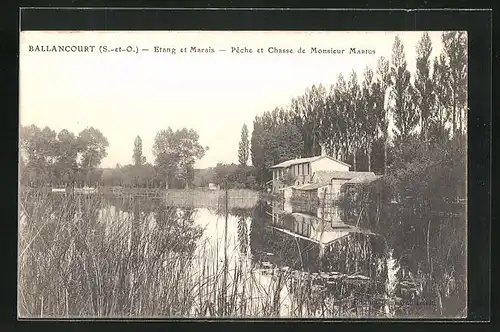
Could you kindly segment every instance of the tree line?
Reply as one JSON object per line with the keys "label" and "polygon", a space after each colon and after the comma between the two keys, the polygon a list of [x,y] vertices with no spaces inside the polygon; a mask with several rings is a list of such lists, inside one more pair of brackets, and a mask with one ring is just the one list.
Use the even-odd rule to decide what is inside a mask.
{"label": "tree line", "polygon": [[147,161],[143,153],[142,139],[139,135],[134,139],[131,164],[121,165],[117,163],[115,167],[109,168],[98,167],[102,160],[107,156],[108,140],[97,128],[89,127],[76,135],[65,129],[57,133],[48,127],[41,129],[34,125],[21,127],[20,138],[21,145],[20,168],[20,179],[22,184],[35,187],[42,186],[104,186],[109,187],[118,186],[148,188],[175,188],[206,187],[212,182],[224,188],[257,188],[252,165],[248,167],[249,152],[248,129],[245,125],[242,130],[242,138],[239,148],[239,164],[218,164],[214,167],[203,169],[194,169],[195,159],[200,159],[208,149],[200,144],[197,132],[192,129],[183,129],[174,131],[170,128],[158,131],[154,141],[152,151],[155,158],[152,163]]}
{"label": "tree line", "polygon": [[[328,87],[321,84],[308,88],[303,95],[293,98],[287,107],[278,107],[254,118],[251,140],[251,157],[258,181],[264,183],[271,178],[269,167],[288,159],[318,155],[323,145],[329,155],[351,164],[354,171],[374,171],[381,174],[387,174],[390,165],[410,141],[417,139],[425,145],[440,140],[449,140],[463,135],[466,129],[467,102],[467,43],[465,32],[444,32],[441,37],[442,53],[431,60],[432,44],[428,33],[424,33],[416,45],[416,71],[412,75],[408,69],[404,48],[399,36],[395,37],[390,60],[380,56],[376,68],[365,67],[361,78],[353,69],[346,79],[341,72],[336,82]],[[390,118],[394,126],[390,135]]]}
{"label": "tree line", "polygon": [[[322,84],[314,85],[306,90],[303,95],[293,98],[288,106],[278,108],[255,117],[250,139],[247,126],[243,125],[238,150],[238,165],[218,164],[215,168],[203,171],[194,169],[195,160],[202,158],[208,149],[200,144],[198,133],[192,129],[160,130],[155,137],[153,148],[154,161],[148,163],[142,152],[142,141],[139,135],[135,138],[132,164],[105,169],[97,168],[106,155],[109,144],[105,136],[97,129],[90,127],[76,135],[65,129],[58,133],[48,127],[41,129],[33,125],[21,128],[21,183],[33,185],[49,184],[66,185],[72,183],[154,187],[183,188],[193,186],[203,186],[210,182],[231,187],[262,188],[271,177],[270,167],[285,160],[318,155],[323,145],[328,154],[352,165],[354,171],[373,171],[380,174],[394,173],[398,166],[417,158],[415,150],[407,148],[415,144],[424,144],[425,149],[433,144],[447,144],[453,140],[463,141],[467,111],[467,46],[465,32],[444,32],[441,37],[442,53],[431,60],[432,45],[429,35],[425,32],[416,45],[416,70],[412,75],[408,69],[403,45],[398,35],[394,40],[391,59],[380,57],[375,68],[366,67],[361,78],[354,70],[346,78],[340,73],[336,82],[328,87]],[[389,126],[391,118],[394,125],[392,139]],[[247,165],[250,158],[253,165]]]}
{"label": "tree line", "polygon": [[20,127],[20,179],[22,184],[33,186],[45,185],[50,183],[60,185],[74,183],[81,184],[95,182],[97,173],[93,172],[107,154],[108,140],[98,129],[91,127],[84,129],[77,135],[65,129],[57,133],[48,127],[41,129],[34,125]]}
{"label": "tree line", "polygon": [[34,125],[20,127],[20,178],[21,184],[35,187],[51,185],[56,186],[94,186],[98,185],[111,186],[187,188],[194,183],[194,162],[202,157],[208,149],[199,143],[199,135],[195,130],[184,128],[175,131],[170,128],[158,132],[155,138],[152,151],[155,158],[153,163],[149,163],[143,154],[142,141],[139,135],[135,138],[132,156],[133,164],[122,166],[117,164],[115,168],[99,168],[101,161],[107,156],[108,140],[99,130],[93,127],[89,127],[83,130],[77,135],[65,129],[58,133],[46,126],[42,130]]}

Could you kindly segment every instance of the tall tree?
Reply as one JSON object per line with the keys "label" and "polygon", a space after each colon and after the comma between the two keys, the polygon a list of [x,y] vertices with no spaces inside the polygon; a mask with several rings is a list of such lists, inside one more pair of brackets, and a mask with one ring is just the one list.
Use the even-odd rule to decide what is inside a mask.
{"label": "tall tree", "polygon": [[303,150],[303,139],[299,128],[295,125],[291,123],[287,123],[279,126],[276,131],[272,133],[272,141],[277,143],[275,147],[272,164],[276,164],[287,160],[296,158],[300,155]]}
{"label": "tall tree", "polygon": [[323,115],[326,109],[326,102],[327,96],[325,87],[320,83],[318,86],[314,85],[310,88],[306,89],[305,93],[292,101],[291,110],[291,119],[301,131],[303,137],[304,147],[303,156],[311,156],[319,154],[321,141],[321,129]]}
{"label": "tall tree", "polygon": [[262,119],[260,116],[256,116],[253,122],[253,129],[251,139],[251,144],[250,148],[252,164],[255,167],[257,180],[261,184],[263,185],[266,172],[264,161],[264,139],[265,131],[263,125]]}
{"label": "tall tree", "polygon": [[338,122],[343,115],[339,110],[337,103],[336,96],[335,85],[332,84],[328,93],[325,100],[325,108],[321,125],[320,132],[320,140],[324,145],[326,149],[328,154],[337,158],[342,158],[338,155],[340,155],[342,145],[341,144],[341,136],[337,128]]}
{"label": "tall tree", "polygon": [[59,178],[66,184],[74,182],[77,170],[78,170],[77,159],[79,148],[78,141],[74,134],[65,129],[58,133],[57,138],[58,153],[57,160],[55,166],[55,170]]}
{"label": "tall tree", "polygon": [[58,155],[57,150],[57,143],[56,132],[47,127],[41,129],[34,125],[20,127],[20,146],[23,154],[26,158],[26,168],[27,174],[30,174],[30,182],[41,184],[42,183],[47,183],[53,179],[53,167]]}
{"label": "tall tree", "polygon": [[362,131],[363,111],[361,104],[361,94],[360,87],[358,81],[356,72],[352,70],[349,78],[348,85],[348,97],[349,95],[348,113],[345,115],[347,118],[349,136],[351,137],[350,142],[353,155],[353,163],[354,171],[357,171],[357,155],[359,150],[363,144],[364,135]]}
{"label": "tall tree", "polygon": [[313,133],[313,144],[311,148],[311,155],[319,155],[321,152],[321,145],[324,143],[321,136],[321,130],[327,109],[326,105],[327,99],[327,93],[326,89],[323,84],[319,83],[317,86],[313,85],[311,89],[311,93],[313,108],[312,113],[313,119],[312,123]]}
{"label": "tall tree", "polygon": [[411,76],[407,68],[407,63],[405,58],[404,47],[399,36],[396,36],[394,41],[392,53],[391,74],[394,83],[392,91],[394,102],[394,107],[393,111],[395,128],[397,132],[397,141],[401,143],[407,141],[418,123],[419,118],[415,110],[413,97],[414,93],[410,80]]}
{"label": "tall tree", "polygon": [[135,139],[134,144],[133,157],[134,165],[137,166],[143,165],[146,161],[145,156],[143,156],[142,145],[142,139],[138,135]]}
{"label": "tall tree", "polygon": [[93,127],[88,127],[80,132],[77,138],[79,149],[80,158],[79,165],[79,173],[81,174],[80,181],[84,181],[88,183],[91,179],[93,170],[100,165],[102,159],[107,156],[107,149],[109,145],[107,138],[103,135],[101,131]]}
{"label": "tall tree", "polygon": [[246,124],[243,124],[243,126],[241,132],[241,140],[239,144],[238,155],[238,157],[240,165],[245,166],[247,165],[247,163],[249,156],[249,148],[250,150],[249,143],[248,135],[249,133]]}
{"label": "tall tree", "polygon": [[337,107],[337,115],[336,120],[334,126],[337,133],[338,138],[340,146],[340,150],[341,158],[345,161],[348,159],[350,151],[351,143],[351,136],[352,132],[348,129],[351,127],[351,120],[348,115],[349,111],[349,93],[347,89],[347,85],[341,72],[338,77],[335,87],[335,100]]}
{"label": "tall tree", "polygon": [[463,132],[464,124],[467,113],[466,109],[467,107],[467,36],[465,31],[451,31],[442,33],[443,50],[446,60],[445,62],[448,73],[448,82],[450,93],[450,105],[452,128],[452,135],[456,135],[457,132],[461,134]]}
{"label": "tall tree", "polygon": [[434,109],[431,120],[429,129],[433,130],[433,138],[447,139],[449,135],[446,131],[446,125],[449,114],[448,112],[450,104],[451,94],[448,77],[449,73],[446,67],[446,59],[443,53],[439,57],[435,57],[433,63],[433,73],[432,78],[434,90]]}
{"label": "tall tree", "polygon": [[103,158],[107,157],[107,148],[109,147],[109,143],[106,137],[97,129],[93,127],[88,127],[80,132],[78,136],[78,144],[80,148],[81,156],[81,161],[80,161],[82,169],[91,169],[97,167],[101,162]]}
{"label": "tall tree", "polygon": [[373,72],[370,68],[366,67],[364,71],[364,76],[362,92],[362,102],[363,116],[361,120],[363,127],[363,132],[365,137],[364,144],[365,149],[368,159],[368,171],[371,171],[372,166],[371,157],[373,145],[378,135],[379,114],[377,113],[378,109],[376,106],[376,97],[375,93],[378,93],[378,88],[373,81]]}
{"label": "tall tree", "polygon": [[428,138],[429,124],[432,114],[433,109],[434,95],[432,80],[430,73],[430,57],[432,50],[432,44],[428,33],[424,32],[416,47],[416,64],[415,91],[416,105],[420,118],[420,123],[421,137],[426,143]]}
{"label": "tall tree", "polygon": [[383,57],[381,57],[377,60],[376,81],[373,87],[373,95],[375,99],[375,107],[377,111],[378,126],[379,132],[383,139],[384,145],[384,174],[387,174],[387,168],[389,137],[389,117],[388,110],[386,107],[386,97],[388,89],[390,89],[391,81],[390,68],[389,61]]}
{"label": "tall tree", "polygon": [[186,188],[189,188],[190,177],[194,176],[192,169],[196,160],[202,158],[209,147],[203,147],[199,142],[199,136],[196,130],[184,128],[174,132],[170,127],[166,130],[160,130],[157,134],[153,146],[153,153],[156,159],[155,161],[156,165],[161,171],[166,181],[167,190],[177,180],[183,183]]}

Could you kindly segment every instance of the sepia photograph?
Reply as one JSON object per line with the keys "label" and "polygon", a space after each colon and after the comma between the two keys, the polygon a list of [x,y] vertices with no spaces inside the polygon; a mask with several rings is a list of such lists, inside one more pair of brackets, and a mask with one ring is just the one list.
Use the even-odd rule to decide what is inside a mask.
{"label": "sepia photograph", "polygon": [[19,88],[18,319],[146,318],[213,318],[252,319],[283,318],[318,319],[454,319],[467,317],[467,197],[468,37],[466,31],[21,31],[19,54]]}

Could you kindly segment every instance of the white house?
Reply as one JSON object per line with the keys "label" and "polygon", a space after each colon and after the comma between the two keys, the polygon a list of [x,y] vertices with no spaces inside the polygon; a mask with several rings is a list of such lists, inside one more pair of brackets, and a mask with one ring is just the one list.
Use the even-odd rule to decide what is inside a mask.
{"label": "white house", "polygon": [[368,183],[381,178],[372,172],[365,172],[349,171],[351,165],[326,155],[324,147],[322,147],[322,155],[313,157],[292,159],[273,166],[271,167],[273,175],[273,193],[283,191],[285,201],[289,201],[295,193],[310,200],[314,197],[325,200],[337,200],[340,196],[341,188],[349,185],[353,185],[359,183]]}
{"label": "white house", "polygon": [[[315,173],[323,171],[331,171],[348,172],[351,166],[330,156],[324,155],[318,156],[301,158],[285,161],[271,167],[273,175],[273,192],[277,192],[282,188],[293,185],[301,185],[311,183]],[[286,183],[289,178],[292,183]]]}

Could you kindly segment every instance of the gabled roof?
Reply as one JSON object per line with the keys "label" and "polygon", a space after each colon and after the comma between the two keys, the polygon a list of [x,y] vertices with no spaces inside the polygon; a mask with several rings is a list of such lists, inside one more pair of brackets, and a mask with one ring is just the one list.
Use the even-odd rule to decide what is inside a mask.
{"label": "gabled roof", "polygon": [[351,180],[357,178],[361,180],[378,178],[373,172],[363,172],[345,171],[347,172],[339,171],[316,171],[313,176],[314,180],[318,179],[319,182],[328,181],[332,179],[347,180]]}
{"label": "gabled roof", "polygon": [[332,157],[328,156],[312,156],[314,157],[300,158],[294,159],[286,161],[283,162],[273,166],[270,168],[286,168],[297,164],[308,163],[326,158],[339,163],[346,166],[351,167],[351,165],[338,160]]}

